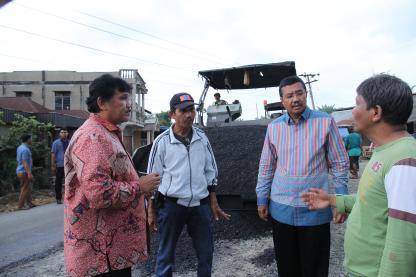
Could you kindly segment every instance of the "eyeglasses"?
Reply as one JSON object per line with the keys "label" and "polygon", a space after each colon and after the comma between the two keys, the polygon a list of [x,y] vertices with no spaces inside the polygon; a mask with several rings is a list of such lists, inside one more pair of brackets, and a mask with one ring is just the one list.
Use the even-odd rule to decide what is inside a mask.
{"label": "eyeglasses", "polygon": [[292,98],[295,96],[300,97],[304,95],[305,93],[306,95],[305,91],[301,90],[299,90],[292,93],[289,93],[283,96],[282,98],[288,100],[294,99]]}

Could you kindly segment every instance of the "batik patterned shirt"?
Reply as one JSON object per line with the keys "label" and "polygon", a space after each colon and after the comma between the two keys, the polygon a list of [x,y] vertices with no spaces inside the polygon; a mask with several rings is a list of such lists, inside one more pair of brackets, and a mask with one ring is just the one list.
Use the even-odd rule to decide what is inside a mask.
{"label": "batik patterned shirt", "polygon": [[130,157],[123,146],[120,129],[109,122],[102,119],[96,115],[91,115],[89,119],[76,131],[69,145],[65,155],[65,193],[64,226],[64,254],[66,270],[70,276],[93,276],[113,270],[119,270],[129,267],[148,258],[148,239],[144,196],[139,187],[139,178],[135,170]]}

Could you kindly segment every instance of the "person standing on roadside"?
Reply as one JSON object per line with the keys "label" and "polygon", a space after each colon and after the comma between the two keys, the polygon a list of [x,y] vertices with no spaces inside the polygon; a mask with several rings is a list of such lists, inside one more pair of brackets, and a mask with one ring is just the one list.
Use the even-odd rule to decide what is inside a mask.
{"label": "person standing on roadside", "polygon": [[[156,138],[152,147],[148,167],[148,173],[158,173],[161,177],[161,182],[156,199],[157,208],[152,201],[149,206],[149,222],[152,230],[158,230],[160,239],[156,262],[156,268],[155,273],[157,277],[165,277],[172,276],[176,244],[184,226],[187,225],[187,230],[192,239],[198,260],[197,276],[202,277],[211,276],[213,254],[214,250],[212,228],[210,220],[210,210],[216,221],[222,218],[229,220],[230,216],[221,209],[218,204],[215,191],[218,173],[215,159],[212,149],[207,137],[203,131],[192,126],[195,116],[195,104],[191,95],[187,93],[178,93],[171,98],[169,115],[175,122],[171,127]],[[158,211],[158,229],[156,229],[156,207]]]}
{"label": "person standing on roadside", "polygon": [[17,148],[17,157],[16,155],[17,164],[16,173],[20,183],[20,194],[18,204],[18,209],[25,209],[25,204],[27,204],[29,209],[30,208],[37,206],[32,203],[32,196],[31,189],[32,183],[34,178],[32,173],[33,165],[32,155],[31,151],[29,147],[32,143],[32,136],[28,134],[21,135],[22,144]]}
{"label": "person standing on roadside", "polygon": [[279,277],[313,276],[318,277],[328,276],[330,245],[330,221],[341,222],[345,221],[345,216],[332,213],[330,208],[320,211],[310,211],[300,197],[301,192],[308,188],[317,186],[325,191],[329,191],[329,174],[331,174],[336,193],[343,194],[348,193],[347,185],[348,181],[348,157],[340,134],[334,120],[326,113],[312,110],[308,108],[306,103],[307,95],[305,84],[297,75],[282,79],[279,86],[279,92],[282,103],[287,113],[272,121],[268,126],[260,161],[257,186],[256,188],[257,196],[258,213],[260,218],[267,221],[270,213],[273,230],[273,238]]}
{"label": "person standing on roadside", "polygon": [[65,129],[61,129],[59,133],[59,138],[54,141],[52,145],[51,152],[51,172],[56,176],[55,181],[55,192],[56,200],[57,204],[62,204],[62,183],[64,179],[64,155],[69,143],[68,138],[68,131]]}
{"label": "person standing on roadside", "polygon": [[360,132],[376,145],[371,158],[366,167],[361,177],[356,195],[333,195],[314,187],[302,194],[303,200],[309,205],[310,209],[318,211],[330,207],[334,207],[341,213],[349,214],[345,235],[344,244],[345,257],[344,266],[349,276],[384,277],[406,277],[415,276],[416,270],[416,141],[406,130],[406,123],[412,111],[413,103],[412,91],[409,85],[402,80],[394,76],[385,74],[379,74],[365,80],[357,87],[356,106],[352,111],[355,131]]}
{"label": "person standing on roadside", "polygon": [[350,174],[351,174],[350,178],[353,179],[358,179],[359,163],[359,159],[361,155],[362,151],[361,149],[362,139],[361,135],[353,130],[353,128],[350,128],[350,132],[346,138],[345,139],[345,145],[348,152],[348,154],[350,162]]}
{"label": "person standing on roadside", "polygon": [[129,120],[131,111],[131,86],[121,78],[106,74],[92,81],[89,87],[89,96],[87,100],[88,111],[92,113],[89,118],[74,134],[65,154],[64,249],[65,268],[70,276],[83,276],[130,277],[133,265],[148,258],[149,252],[149,243],[145,202],[145,194],[150,194],[157,189],[160,179],[157,173],[139,178],[133,164],[130,156],[127,152],[122,141],[122,134],[118,125]]}

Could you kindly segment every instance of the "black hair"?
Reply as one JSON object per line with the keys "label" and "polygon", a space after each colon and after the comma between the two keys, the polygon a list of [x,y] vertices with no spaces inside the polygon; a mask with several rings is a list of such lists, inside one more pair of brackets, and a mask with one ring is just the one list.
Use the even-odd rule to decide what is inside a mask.
{"label": "black hair", "polygon": [[283,93],[282,91],[283,87],[295,84],[296,83],[301,83],[306,93],[306,88],[305,84],[301,78],[295,75],[287,77],[286,77],[281,80],[279,86],[279,93],[280,97],[283,97]]}
{"label": "black hair", "polygon": [[216,96],[221,97],[220,92],[219,94],[218,92],[213,95]]}
{"label": "black hair", "polygon": [[385,122],[392,125],[402,125],[406,123],[411,114],[413,107],[413,100],[412,91],[409,85],[398,77],[386,74],[377,74],[363,81],[357,88],[357,94],[363,97],[366,103],[367,110],[376,107],[378,104],[382,109],[382,117]]}
{"label": "black hair", "polygon": [[21,137],[21,141],[24,143],[28,141],[32,136],[29,134],[23,134]]}
{"label": "black hair", "polygon": [[97,102],[98,97],[100,97],[105,101],[109,101],[115,94],[117,90],[121,92],[130,92],[133,88],[126,81],[118,77],[115,77],[109,74],[104,74],[91,82],[89,86],[89,96],[86,101],[88,109],[88,111],[92,113],[96,113],[101,112]]}

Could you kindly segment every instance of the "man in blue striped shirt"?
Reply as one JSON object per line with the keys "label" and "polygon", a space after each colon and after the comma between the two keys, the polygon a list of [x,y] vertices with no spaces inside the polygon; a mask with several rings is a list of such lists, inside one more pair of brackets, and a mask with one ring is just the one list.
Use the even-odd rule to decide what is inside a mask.
{"label": "man in blue striped shirt", "polygon": [[[279,87],[279,91],[282,103],[287,113],[271,122],[268,127],[260,162],[258,180],[256,191],[257,195],[258,212],[261,219],[266,220],[271,215],[273,227],[273,235],[279,276],[327,276],[329,263],[330,233],[330,222],[333,216],[330,209],[315,211],[310,211],[300,197],[301,192],[315,186],[329,191],[328,171],[330,173],[337,193],[344,194],[348,193],[347,185],[348,179],[348,157],[337,127],[333,119],[326,113],[310,110],[306,104],[307,93],[304,81],[295,75],[282,80]],[[335,220],[341,222],[345,219],[341,215],[335,215]]]}

